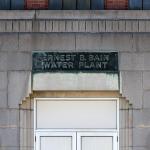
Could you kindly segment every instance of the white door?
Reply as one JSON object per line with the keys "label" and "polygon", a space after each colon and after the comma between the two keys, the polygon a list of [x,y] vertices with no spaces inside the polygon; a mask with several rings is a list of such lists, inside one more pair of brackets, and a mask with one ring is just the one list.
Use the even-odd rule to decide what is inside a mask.
{"label": "white door", "polygon": [[118,123],[118,99],[114,98],[52,98],[44,99],[40,98],[35,100],[35,133],[36,137],[35,150],[118,150],[118,144],[117,140],[118,128],[119,128]]}
{"label": "white door", "polygon": [[40,132],[36,134],[37,139],[36,146],[36,150],[117,150],[117,134],[113,133],[99,132]]}
{"label": "white door", "polygon": [[76,150],[76,133],[74,132],[37,132],[36,135],[37,140],[36,141],[36,150]]}
{"label": "white door", "polygon": [[77,150],[117,150],[117,135],[116,133],[96,132],[79,132],[81,133],[77,133]]}

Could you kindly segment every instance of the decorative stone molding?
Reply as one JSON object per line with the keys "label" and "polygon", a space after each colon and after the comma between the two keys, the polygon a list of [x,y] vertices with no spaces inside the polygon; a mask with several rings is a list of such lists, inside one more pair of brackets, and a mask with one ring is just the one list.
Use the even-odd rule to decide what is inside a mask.
{"label": "decorative stone molding", "polygon": [[97,11],[71,11],[49,10],[38,10],[36,11],[0,11],[0,31],[1,33],[5,32],[12,33],[37,33],[35,32],[42,33],[58,33],[56,32],[63,33],[69,33],[67,32],[76,33],[113,33],[141,33],[150,32],[150,12],[148,11],[127,11],[129,10],[124,11],[120,10],[116,11],[105,10]]}

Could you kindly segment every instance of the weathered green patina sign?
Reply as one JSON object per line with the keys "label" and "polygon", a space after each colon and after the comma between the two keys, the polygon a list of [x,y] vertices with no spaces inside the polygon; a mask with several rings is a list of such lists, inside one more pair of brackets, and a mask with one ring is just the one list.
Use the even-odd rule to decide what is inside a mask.
{"label": "weathered green patina sign", "polygon": [[118,72],[118,53],[114,52],[65,52],[34,52],[33,55],[33,68],[32,68],[34,73],[45,72]]}

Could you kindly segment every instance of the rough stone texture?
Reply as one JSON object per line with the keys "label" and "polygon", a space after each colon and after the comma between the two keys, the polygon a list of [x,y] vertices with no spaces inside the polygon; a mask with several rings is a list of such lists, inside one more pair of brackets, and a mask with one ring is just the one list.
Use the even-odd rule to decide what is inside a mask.
{"label": "rough stone texture", "polygon": [[150,71],[150,52],[148,53],[144,53],[144,69]]}
{"label": "rough stone texture", "polygon": [[132,35],[130,34],[122,34],[124,35],[119,34],[115,34],[109,33],[111,34],[77,34],[76,39],[76,49],[79,50],[88,50],[92,51],[96,50],[103,51],[134,51],[133,46],[133,42]]}
{"label": "rough stone texture", "polygon": [[7,72],[0,72],[0,90],[6,90],[7,88],[7,84],[8,82],[7,79],[8,81],[7,76]]}
{"label": "rough stone texture", "polygon": [[135,41],[136,50],[141,52],[146,51],[150,51],[149,46],[150,48],[150,42],[149,41],[150,35],[148,34],[134,34],[133,37]]}
{"label": "rough stone texture", "polygon": [[23,52],[10,52],[8,53],[8,57],[7,66],[8,70],[12,71],[19,70],[31,70],[32,66],[31,63],[32,65],[31,61],[32,63],[31,53]]}
{"label": "rough stone texture", "polygon": [[56,50],[63,51],[61,50],[66,51],[75,50],[75,35],[71,34],[56,34],[53,33],[49,34],[20,34],[19,37],[19,50],[22,51],[40,51],[45,50],[50,51],[48,50],[55,51],[53,50],[58,51]]}
{"label": "rough stone texture", "polygon": [[144,68],[144,54],[142,53],[120,53],[120,57],[119,60],[120,60],[119,64],[119,68],[121,71],[124,70],[128,71],[139,70],[143,70]]}
{"label": "rough stone texture", "polygon": [[[96,19],[92,19],[89,21],[86,17],[85,19],[83,18],[82,20],[74,19],[75,20],[70,19],[66,20],[58,19],[59,20],[54,19],[42,20],[34,19],[26,20],[28,19],[20,20],[0,20],[0,32],[3,33],[45,33],[54,32],[58,33],[60,32],[64,33],[68,32],[87,33],[104,33],[102,32],[109,33],[149,33],[150,31],[149,27],[150,21],[144,20],[142,22],[138,20],[137,21],[133,20],[119,20],[119,21],[115,19],[114,20],[105,18],[103,19],[99,18],[101,19],[94,20]],[[50,30],[49,28],[50,26]]]}
{"label": "rough stone texture", "polygon": [[78,51],[83,50],[91,50],[92,48],[93,52],[95,50],[100,50],[101,44],[101,40],[102,36],[98,34],[92,34],[94,35],[88,34],[77,34],[76,37],[76,48]]}
{"label": "rough stone texture", "polygon": [[142,72],[138,71],[123,71],[121,72],[122,84],[122,95],[126,97],[133,105],[133,108],[142,108],[143,92],[142,74]]}
{"label": "rough stone texture", "polygon": [[0,90],[0,108],[6,108],[7,106],[7,102],[8,104],[7,99],[7,90]]}
{"label": "rough stone texture", "polygon": [[[50,10],[48,11],[28,11],[28,13],[23,11],[19,12],[20,11],[13,11],[13,14],[8,11],[1,11],[0,20],[0,32],[10,33],[12,32],[16,33],[21,32],[27,32],[25,33],[32,32],[48,33],[51,32],[76,32],[81,33],[79,32],[101,33],[105,32],[109,33],[113,32],[113,33],[117,32],[122,33],[124,32],[129,33],[143,33],[150,32],[150,27],[149,29],[150,22],[149,20],[150,16],[149,12],[145,11],[125,11],[111,10],[107,11],[103,10],[88,11],[84,10],[80,11],[68,11],[63,10],[59,11]],[[4,18],[5,15],[5,20]],[[50,30],[49,28],[50,25]]]}
{"label": "rough stone texture", "polygon": [[0,128],[0,146],[3,147],[7,148],[8,147],[19,147],[19,135],[18,137],[19,133],[19,128]]}
{"label": "rough stone texture", "polygon": [[33,90],[38,91],[48,90],[53,91],[69,91],[67,90],[74,91],[85,90],[89,91],[96,90],[94,91],[103,90],[107,90],[114,91],[119,89],[118,82],[118,75],[116,74],[104,74],[106,73],[101,74],[91,73],[93,74],[87,73],[77,73],[79,74],[67,73],[41,73],[37,74],[34,74],[33,77]]}
{"label": "rough stone texture", "polygon": [[150,90],[150,83],[149,85],[150,79],[150,71],[145,71],[143,74],[143,89],[146,90]]}
{"label": "rough stone texture", "polygon": [[19,110],[17,109],[0,109],[0,128],[17,128],[19,125]]}
{"label": "rough stone texture", "polygon": [[7,69],[7,53],[5,52],[0,52],[0,71],[6,71]]}
{"label": "rough stone texture", "polygon": [[145,108],[149,108],[150,110],[150,91],[144,91],[143,98],[143,107]]}
{"label": "rough stone texture", "polygon": [[4,35],[3,32],[0,36],[0,51],[17,51],[18,49],[18,34],[12,34],[8,33],[10,34],[5,33]]}
{"label": "rough stone texture", "polygon": [[140,128],[149,127],[150,127],[150,109],[142,109],[140,110],[134,110],[133,113],[133,127],[137,127],[135,128],[140,127],[138,128],[142,127]]}
{"label": "rough stone texture", "polygon": [[147,149],[145,150],[149,150],[150,148],[150,141],[149,143],[150,135],[150,128],[134,128],[133,131],[133,148],[134,146],[137,147],[146,147]]}
{"label": "rough stone texture", "polygon": [[131,150],[150,150],[146,147],[133,147],[133,149]]}
{"label": "rough stone texture", "polygon": [[8,87],[8,106],[11,108],[18,108],[20,103],[24,99],[27,94],[28,88],[28,82],[30,79],[30,72],[20,71],[11,71],[10,73],[9,71],[8,78],[8,82],[9,80]]}

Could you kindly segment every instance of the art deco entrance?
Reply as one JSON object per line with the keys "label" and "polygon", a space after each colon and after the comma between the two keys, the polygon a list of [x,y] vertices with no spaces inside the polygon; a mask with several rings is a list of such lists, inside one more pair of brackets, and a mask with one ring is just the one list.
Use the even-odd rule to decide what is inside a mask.
{"label": "art deco entrance", "polygon": [[35,133],[36,139],[35,146],[36,150],[100,150],[98,149],[105,150],[118,150],[118,135],[119,131],[118,122],[118,98],[45,98],[39,98],[35,100]]}

